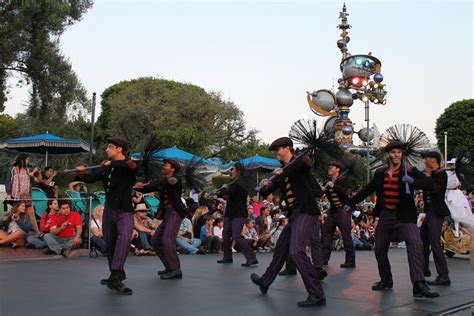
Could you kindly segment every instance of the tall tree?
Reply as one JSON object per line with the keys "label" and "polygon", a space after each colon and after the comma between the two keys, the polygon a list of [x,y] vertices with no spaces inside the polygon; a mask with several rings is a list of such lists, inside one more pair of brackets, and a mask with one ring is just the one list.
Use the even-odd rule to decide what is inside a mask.
{"label": "tall tree", "polygon": [[474,154],[474,99],[467,99],[459,101],[453,103],[448,107],[444,111],[437,120],[435,130],[438,146],[442,152],[444,152],[445,140],[444,132],[448,132],[448,155],[447,159],[452,158],[460,147],[466,147],[471,154]]}
{"label": "tall tree", "polygon": [[119,83],[108,88],[102,93],[102,111],[98,121],[98,140],[103,142],[106,136],[112,134],[121,134],[129,138],[134,150],[138,149],[145,135],[154,132],[161,138],[165,145],[172,146],[177,146],[199,155],[221,157],[225,149],[232,144],[241,144],[255,136],[256,131],[246,129],[243,113],[233,102],[223,100],[218,93],[208,93],[200,87],[194,85],[168,80],[147,77]]}
{"label": "tall tree", "polygon": [[68,117],[80,115],[88,109],[89,103],[86,96],[86,92],[72,69],[69,61],[61,53],[59,47],[59,39],[62,33],[70,26],[81,19],[84,14],[93,5],[91,0],[66,0],[28,1],[12,0],[0,2],[0,112],[4,111],[4,104],[7,99],[9,88],[6,83],[7,79],[15,74],[20,74],[17,85],[30,85],[30,102],[27,114],[43,123],[50,121],[64,120]]}

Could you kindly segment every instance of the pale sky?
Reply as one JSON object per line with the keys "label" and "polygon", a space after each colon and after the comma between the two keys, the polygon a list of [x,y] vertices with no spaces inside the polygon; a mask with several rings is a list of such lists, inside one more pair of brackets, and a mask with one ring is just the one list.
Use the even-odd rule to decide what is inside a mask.
{"label": "pale sky", "polygon": [[[64,54],[69,57],[75,71],[90,94],[95,91],[100,95],[104,89],[118,82],[145,76],[153,76],[195,84],[209,91],[221,91],[226,99],[230,98],[243,110],[248,126],[260,130],[259,137],[268,142],[287,134],[293,122],[303,117],[315,117],[306,102],[306,91],[330,89],[340,75],[339,66],[341,55],[336,45],[340,31],[336,28],[343,1],[302,1],[298,2],[242,1],[181,2],[161,1],[97,1],[81,21],[67,30],[61,39],[61,47]],[[436,119],[448,105],[455,101],[473,97],[473,5],[471,1],[347,1],[351,40],[348,46],[350,54],[365,54],[371,51],[382,63],[382,73],[388,90],[386,106],[371,105],[371,122],[375,122],[381,131],[394,124],[409,123],[421,128],[435,143],[434,129]],[[27,91],[16,89],[6,107],[6,113],[13,115],[19,112],[27,99]],[[356,102],[351,109],[350,117],[356,124],[356,131],[365,125],[363,102]]]}

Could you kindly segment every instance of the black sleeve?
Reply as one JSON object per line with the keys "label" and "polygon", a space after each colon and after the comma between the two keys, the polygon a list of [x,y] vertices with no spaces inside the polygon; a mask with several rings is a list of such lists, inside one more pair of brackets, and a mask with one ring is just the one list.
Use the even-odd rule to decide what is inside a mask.
{"label": "black sleeve", "polygon": [[312,164],[311,160],[308,156],[305,156],[301,157],[297,157],[291,162],[287,165],[282,168],[283,172],[282,174],[277,176],[278,180],[282,178],[297,175],[301,173],[306,171],[306,169],[310,169]]}
{"label": "black sleeve", "polygon": [[416,168],[412,167],[409,173],[411,174],[411,175],[414,179],[414,181],[412,185],[414,189],[418,189],[432,191],[434,188],[434,182],[432,178],[433,177],[427,177]]}
{"label": "black sleeve", "polygon": [[364,187],[354,196],[348,200],[347,204],[351,206],[355,206],[355,205],[363,200],[368,196],[374,192],[376,191],[376,181],[377,173],[376,173],[368,184]]}
{"label": "black sleeve", "polygon": [[104,173],[106,169],[106,167],[102,166],[99,169],[95,170],[90,173],[78,174],[76,177],[78,180],[87,183],[91,183],[103,180]]}
{"label": "black sleeve", "polygon": [[138,169],[138,165],[132,160],[113,160],[110,165],[111,167],[118,168],[126,168],[135,171]]}
{"label": "black sleeve", "polygon": [[333,190],[337,193],[341,195],[347,195],[347,192],[349,188],[347,178],[343,177],[341,177],[335,184],[334,182]]}

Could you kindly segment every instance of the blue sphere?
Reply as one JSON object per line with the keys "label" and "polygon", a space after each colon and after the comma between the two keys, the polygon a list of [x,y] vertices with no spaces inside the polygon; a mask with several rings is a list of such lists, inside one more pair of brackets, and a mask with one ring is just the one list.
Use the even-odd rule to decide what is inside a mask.
{"label": "blue sphere", "polygon": [[342,129],[342,133],[347,136],[348,135],[350,135],[353,131],[353,127],[351,126],[344,126]]}
{"label": "blue sphere", "polygon": [[383,75],[379,73],[378,73],[374,75],[374,81],[378,83],[382,82],[383,80]]}

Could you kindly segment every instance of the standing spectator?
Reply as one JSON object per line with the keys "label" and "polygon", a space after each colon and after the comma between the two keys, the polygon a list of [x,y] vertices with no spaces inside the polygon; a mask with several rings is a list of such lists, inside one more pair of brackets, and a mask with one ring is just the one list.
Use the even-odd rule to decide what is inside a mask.
{"label": "standing spectator", "polygon": [[3,218],[3,223],[8,225],[8,229],[6,234],[3,230],[0,230],[0,245],[11,245],[12,248],[22,247],[25,243],[25,237],[31,229],[31,224],[28,217],[25,213],[25,203],[21,201],[15,203],[11,212],[7,213]]}
{"label": "standing spectator", "polygon": [[102,254],[106,254],[106,245],[105,241],[103,237],[102,225],[103,221],[104,206],[99,204],[94,210],[92,214],[92,219],[90,223],[90,232],[92,236],[91,239],[91,245],[99,250]]}
{"label": "standing spectator", "polygon": [[75,247],[79,247],[81,243],[82,225],[82,219],[78,212],[71,211],[69,201],[61,201],[60,206],[59,213],[53,216],[51,223],[50,233],[44,235],[44,240],[48,247],[48,249],[57,254],[60,254],[66,257],[69,257],[71,253],[71,249]]}
{"label": "standing spectator", "polygon": [[205,215],[204,219],[205,223],[201,228],[200,235],[201,242],[205,249],[207,253],[216,253],[220,250],[221,246],[221,242],[219,238],[213,234],[213,219],[211,215]]}
{"label": "standing spectator", "polygon": [[44,234],[50,233],[51,222],[54,215],[58,213],[59,209],[58,205],[58,201],[54,199],[55,200],[48,200],[47,205],[47,209],[40,219],[40,229],[41,233],[38,237],[33,234],[29,234],[27,237],[27,244],[24,246],[27,248],[32,248],[41,249],[46,248],[46,243],[44,240]]}
{"label": "standing spectator", "polygon": [[7,195],[6,200],[25,200],[26,213],[36,235],[41,235],[36,221],[33,205],[31,198],[31,179],[36,172],[41,171],[37,166],[30,172],[28,168],[29,159],[27,154],[21,153],[17,158],[12,167],[7,173],[5,185]]}
{"label": "standing spectator", "polygon": [[209,210],[207,206],[202,206],[201,204],[196,210],[192,218],[192,223],[194,236],[200,236],[201,229],[202,227],[205,223],[204,217],[209,213]]}
{"label": "standing spectator", "polygon": [[43,190],[48,198],[58,198],[59,191],[59,187],[56,178],[57,172],[53,168],[48,166],[44,170],[44,172],[41,180],[38,186],[41,190]]}
{"label": "standing spectator", "polygon": [[134,223],[134,228],[139,234],[139,238],[136,239],[135,247],[137,247],[136,252],[137,255],[148,254],[152,254],[153,250],[151,243],[151,239],[155,232],[158,225],[151,218],[147,216],[148,209],[145,203],[141,203],[136,206],[135,210]]}
{"label": "standing spectator", "polygon": [[206,253],[198,248],[201,244],[201,240],[194,237],[191,221],[187,218],[184,218],[180,227],[176,240],[177,246],[181,248],[185,252],[193,254],[204,254]]}
{"label": "standing spectator", "polygon": [[261,203],[259,197],[257,194],[253,194],[251,198],[251,204],[253,208],[253,213],[255,218],[256,218],[260,217],[261,211],[263,205],[262,201]]}

